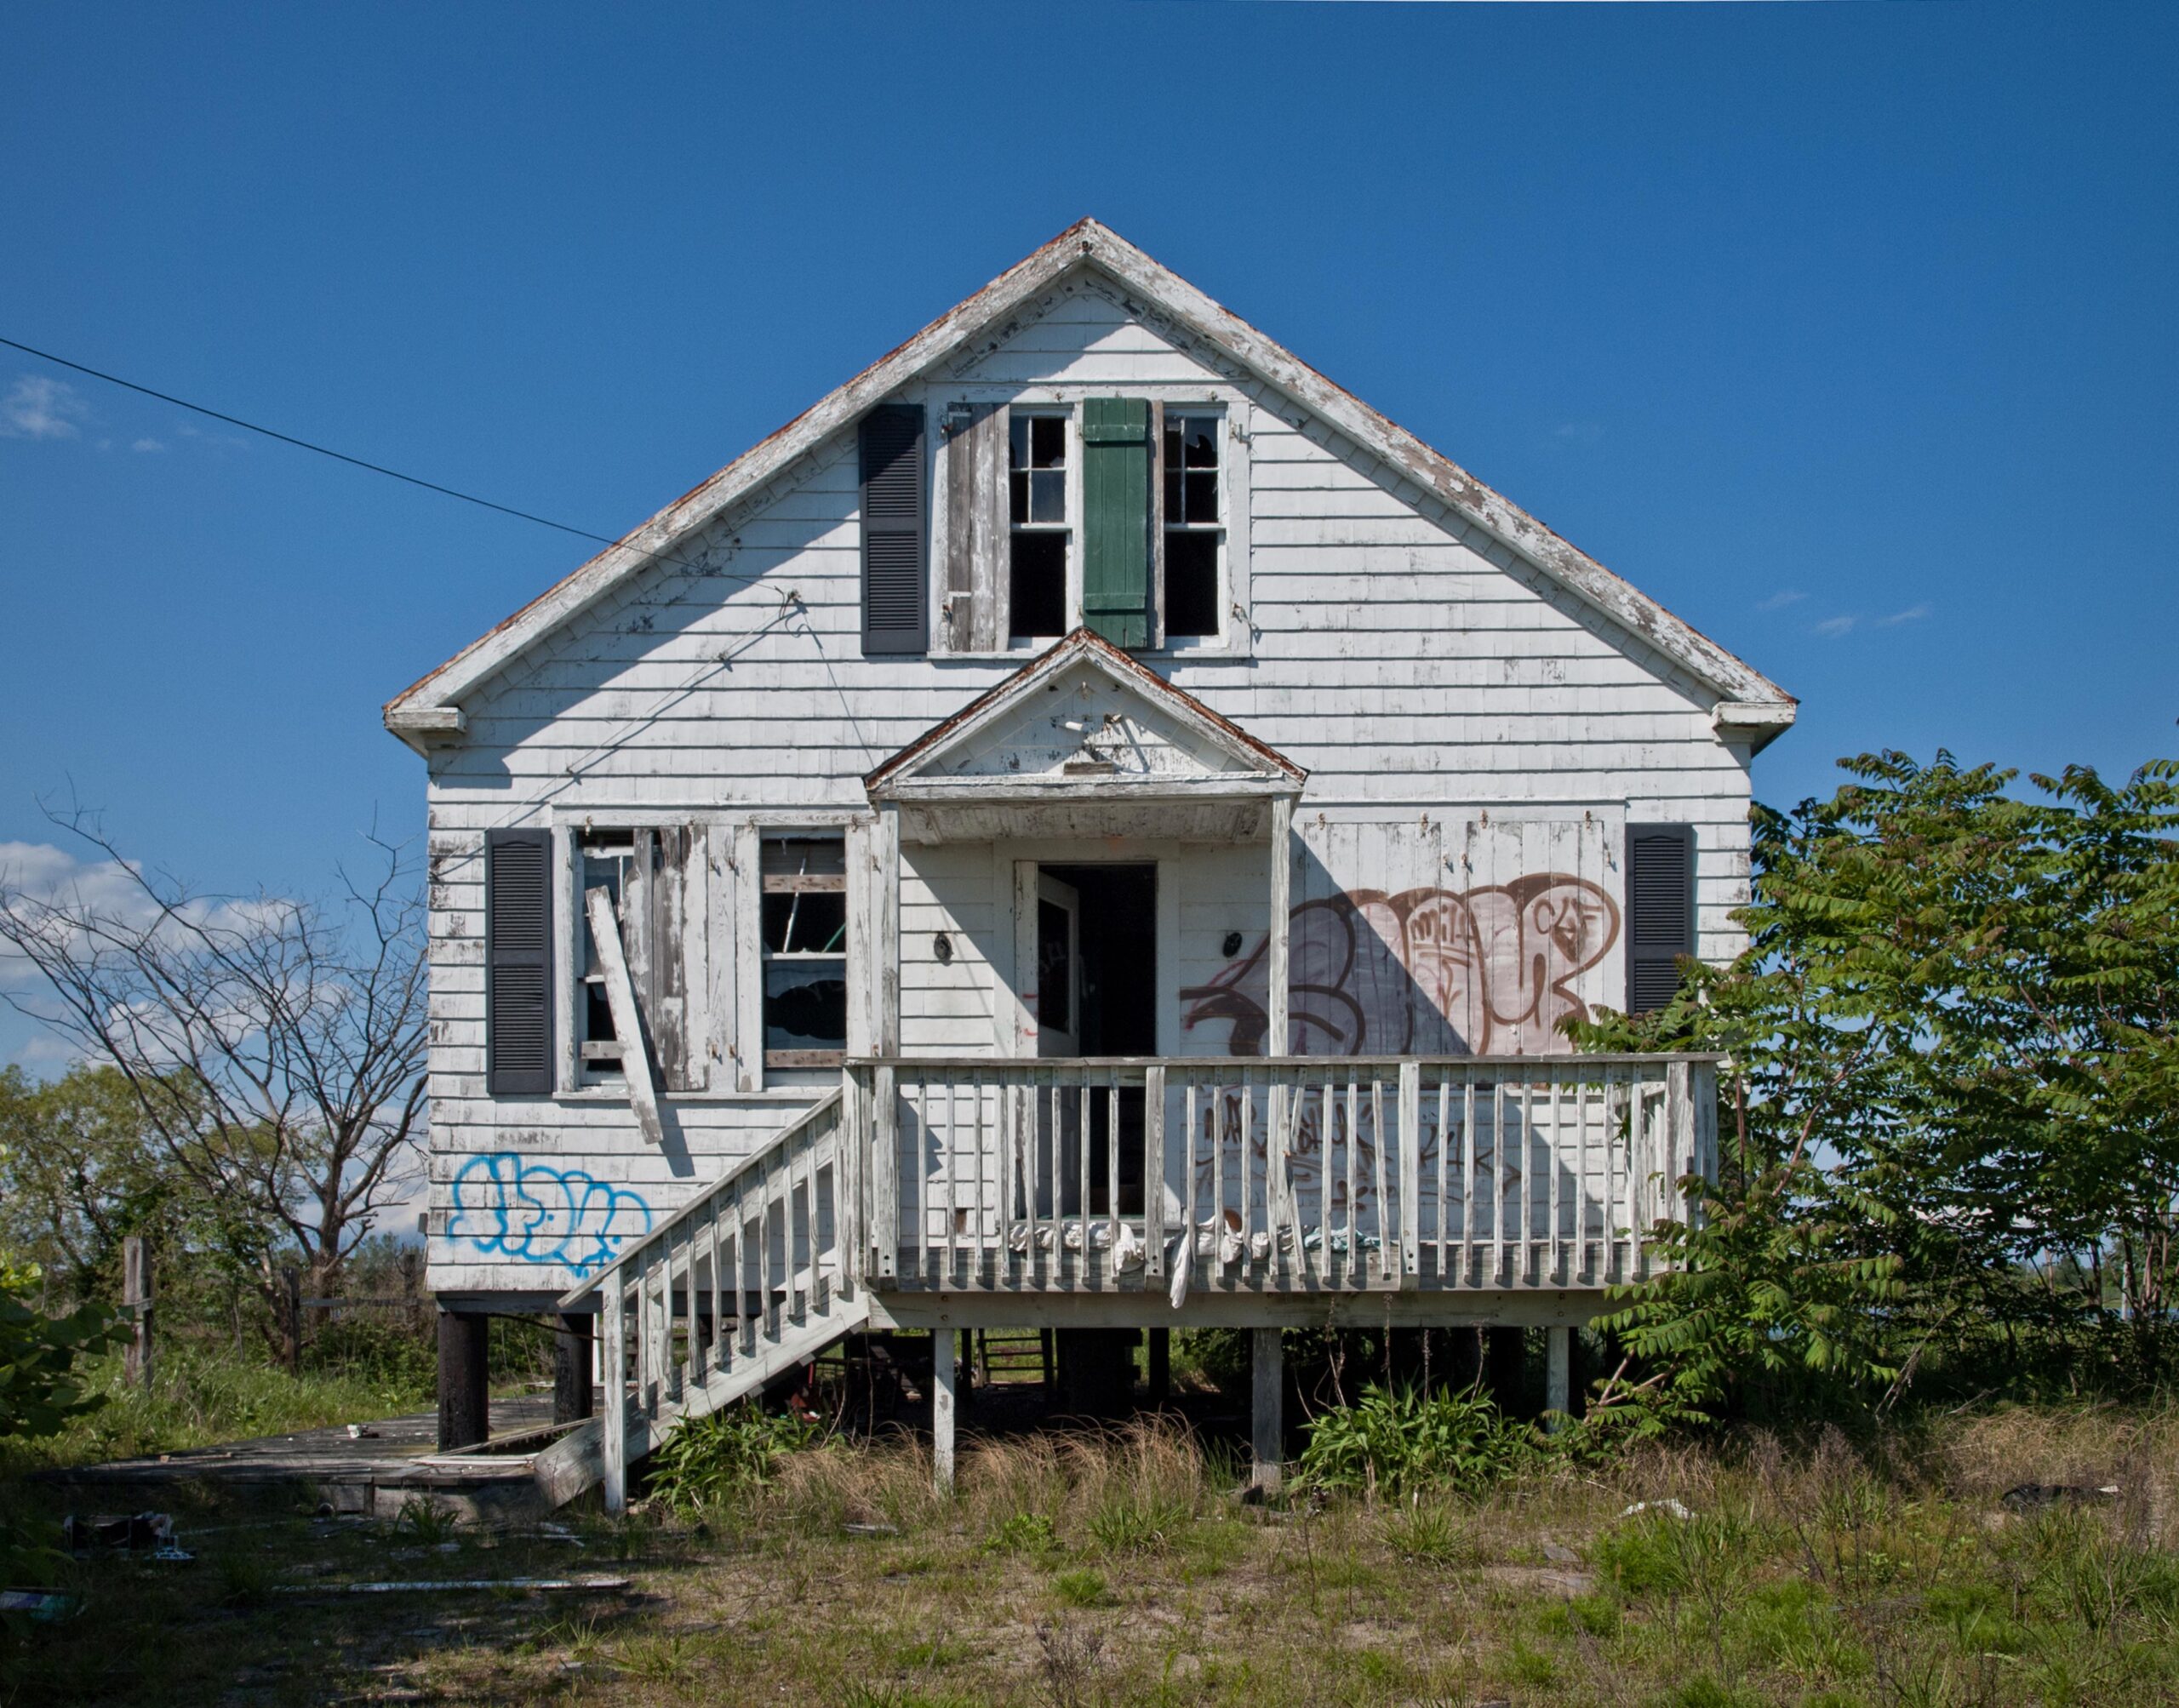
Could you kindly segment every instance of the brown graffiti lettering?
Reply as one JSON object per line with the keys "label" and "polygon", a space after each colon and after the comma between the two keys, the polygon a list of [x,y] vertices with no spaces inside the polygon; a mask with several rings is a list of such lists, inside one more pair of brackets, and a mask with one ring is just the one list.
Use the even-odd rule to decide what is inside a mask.
{"label": "brown graffiti lettering", "polygon": [[[1290,1054],[1331,1055],[1540,1054],[1567,1048],[1559,1023],[1589,1015],[1572,982],[1606,956],[1619,934],[1619,910],[1599,885],[1569,874],[1546,872],[1461,892],[1427,888],[1400,892],[1355,890],[1295,905],[1290,923]],[[1267,940],[1227,963],[1209,983],[1181,990],[1184,1027],[1231,1022],[1227,1054],[1259,1055],[1265,1052]]]}

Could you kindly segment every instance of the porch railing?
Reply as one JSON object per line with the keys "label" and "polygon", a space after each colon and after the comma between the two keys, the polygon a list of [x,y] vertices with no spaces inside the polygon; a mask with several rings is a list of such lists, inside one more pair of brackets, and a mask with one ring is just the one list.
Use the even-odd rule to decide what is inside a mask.
{"label": "porch railing", "polygon": [[1071,1291],[1164,1287],[1179,1304],[1189,1289],[1539,1288],[1599,1286],[1650,1272],[1642,1235],[1661,1217],[1695,1214],[1684,1178],[1715,1179],[1714,1057],[1643,1055],[1430,1059],[863,1060],[847,1069],[854,1128],[869,1141],[868,1278],[875,1288]]}

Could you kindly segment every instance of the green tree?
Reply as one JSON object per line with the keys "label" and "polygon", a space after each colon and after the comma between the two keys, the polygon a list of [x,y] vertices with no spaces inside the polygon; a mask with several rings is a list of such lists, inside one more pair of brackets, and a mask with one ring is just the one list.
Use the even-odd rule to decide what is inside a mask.
{"label": "green tree", "polygon": [[77,1301],[111,1294],[117,1288],[122,1242],[129,1236],[149,1237],[163,1252],[178,1246],[186,1209],[181,1183],[129,1080],[112,1067],[79,1065],[51,1083],[35,1082],[18,1066],[0,1071],[0,1254],[40,1271],[49,1291]]}
{"label": "green tree", "polygon": [[1692,968],[1679,1000],[1638,1020],[1607,1014],[1575,1032],[1587,1047],[1724,1051],[1721,1180],[1700,1225],[1659,1230],[1681,1271],[1627,1293],[1616,1328],[1682,1399],[1751,1406],[1896,1397],[1935,1361],[2005,1382],[2058,1368],[2075,1380],[2151,1380],[2163,1367],[2179,1182],[2179,798],[2171,763],[2150,765],[2119,787],[2079,767],[2016,796],[2014,773],[1884,752],[1844,763],[1853,782],[1786,815],[1758,809],[1749,949],[1725,971]]}

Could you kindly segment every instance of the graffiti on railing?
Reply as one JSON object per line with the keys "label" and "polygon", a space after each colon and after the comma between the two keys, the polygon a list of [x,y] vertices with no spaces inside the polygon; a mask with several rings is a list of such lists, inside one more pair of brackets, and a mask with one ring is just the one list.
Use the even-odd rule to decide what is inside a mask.
{"label": "graffiti on railing", "polygon": [[[1298,1054],[1507,1054],[1569,1050],[1559,1024],[1590,1014],[1573,981],[1604,959],[1619,936],[1619,909],[1600,885],[1569,874],[1546,871],[1460,892],[1426,887],[1398,893],[1361,888],[1295,905],[1290,925],[1290,1053]],[[1183,1028],[1228,1022],[1227,1054],[1265,1054],[1268,943],[1266,939],[1204,984],[1181,990]]]}
{"label": "graffiti on railing", "polygon": [[[1377,1101],[1364,1085],[1354,1101],[1352,1129],[1347,1098],[1335,1093],[1329,1114],[1318,1088],[1296,1088],[1301,1111],[1290,1125],[1287,1169],[1304,1225],[1350,1225],[1348,1150],[1352,1147],[1352,1224],[1373,1235],[1379,1230],[1376,1182],[1378,1169]],[[1463,1134],[1461,1104],[1454,1102],[1444,1137],[1449,1178],[1444,1210],[1456,1233],[1473,1214],[1474,1231],[1488,1234],[1520,1204],[1523,1139],[1530,1129],[1518,1106],[1498,1111],[1484,1102],[1474,1132]],[[1191,1153],[1198,1206],[1211,1202],[1221,1177],[1230,1184],[1242,1179],[1241,1134],[1246,1132],[1250,1202],[1263,1204],[1272,1151],[1264,1091],[1258,1089],[1250,1108],[1238,1089],[1223,1089],[1199,1114]],[[1435,1180],[1441,1140],[1433,1094],[1418,1108],[1417,1169],[1426,1184]],[[1387,1134],[1386,1168],[1397,1175],[1395,1083],[1381,1110]],[[1434,1237],[1438,1210],[1433,1191],[1425,1218]],[[1504,1120],[1507,1151],[1501,1157],[1497,1141],[1499,1120]],[[1223,1191],[1229,1203],[1236,1200],[1238,1189],[1227,1183]]]}
{"label": "graffiti on railing", "polygon": [[556,1168],[503,1151],[471,1157],[454,1179],[447,1238],[514,1261],[563,1266],[580,1278],[612,1262],[623,1245],[648,1233],[653,1221],[647,1201],[632,1190],[601,1181],[581,1169]]}

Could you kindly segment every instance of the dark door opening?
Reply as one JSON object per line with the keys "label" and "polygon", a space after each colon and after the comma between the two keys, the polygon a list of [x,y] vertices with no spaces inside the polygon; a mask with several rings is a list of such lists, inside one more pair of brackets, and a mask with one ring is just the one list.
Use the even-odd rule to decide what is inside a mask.
{"label": "dark door opening", "polygon": [[[1041,1010],[1053,1020],[1067,1016],[1046,1034],[1045,1053],[1096,1057],[1150,1056],[1157,1049],[1156,866],[1150,864],[1042,864],[1038,942]],[[1142,1088],[1124,1086],[1117,1097],[1120,1215],[1142,1214],[1144,1102]],[[1095,1091],[1090,1100],[1090,1213],[1110,1214],[1111,1146],[1115,1099]],[[1080,1212],[1078,1111],[1070,1111],[1061,1131],[1062,1214]]]}

